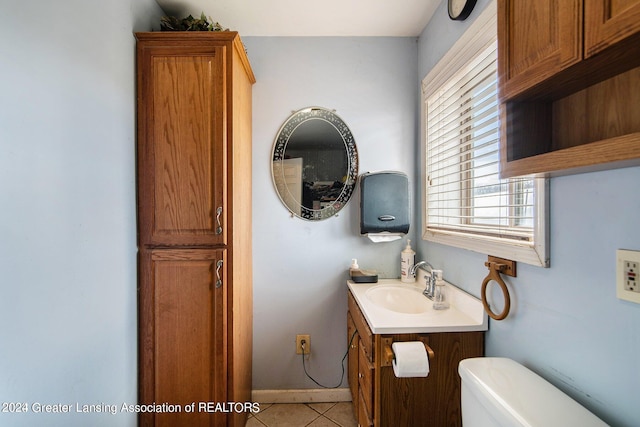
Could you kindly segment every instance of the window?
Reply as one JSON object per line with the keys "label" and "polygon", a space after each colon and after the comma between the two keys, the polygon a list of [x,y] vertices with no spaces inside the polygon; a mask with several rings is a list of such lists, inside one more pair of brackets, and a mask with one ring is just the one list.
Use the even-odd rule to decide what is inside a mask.
{"label": "window", "polygon": [[541,266],[548,266],[546,217],[548,180],[531,176],[511,179],[499,179],[500,118],[497,79],[497,53],[495,3],[491,3],[487,9],[423,81],[423,104],[425,157],[424,168],[424,239]]}

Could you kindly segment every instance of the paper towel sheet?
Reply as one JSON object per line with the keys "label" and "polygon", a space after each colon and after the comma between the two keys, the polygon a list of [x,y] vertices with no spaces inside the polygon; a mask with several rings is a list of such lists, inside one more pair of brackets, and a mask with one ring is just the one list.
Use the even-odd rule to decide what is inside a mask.
{"label": "paper towel sheet", "polygon": [[385,242],[389,242],[401,239],[405,235],[402,233],[394,233],[384,232],[382,233],[371,233],[365,234],[369,239],[375,243]]}
{"label": "paper towel sheet", "polygon": [[406,377],[427,377],[429,373],[429,361],[426,349],[423,343],[418,341],[413,341],[409,342],[393,342],[392,347],[395,356],[392,364],[395,376],[399,378]]}

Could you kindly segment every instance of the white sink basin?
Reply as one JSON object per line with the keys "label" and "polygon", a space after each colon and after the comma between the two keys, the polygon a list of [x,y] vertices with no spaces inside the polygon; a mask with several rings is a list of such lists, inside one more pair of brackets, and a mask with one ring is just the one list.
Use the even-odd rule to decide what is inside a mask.
{"label": "white sink basin", "polygon": [[445,310],[434,310],[432,301],[421,294],[426,285],[424,276],[418,283],[412,284],[404,283],[397,279],[381,279],[376,283],[356,283],[349,281],[348,286],[357,304],[360,308],[373,334],[392,334],[479,331],[486,331],[488,327],[488,317],[480,300],[458,288],[445,282],[450,308]]}
{"label": "white sink basin", "polygon": [[417,289],[407,287],[388,285],[379,285],[368,289],[365,293],[366,297],[379,307],[395,312],[409,314],[420,314],[432,309],[433,303]]}

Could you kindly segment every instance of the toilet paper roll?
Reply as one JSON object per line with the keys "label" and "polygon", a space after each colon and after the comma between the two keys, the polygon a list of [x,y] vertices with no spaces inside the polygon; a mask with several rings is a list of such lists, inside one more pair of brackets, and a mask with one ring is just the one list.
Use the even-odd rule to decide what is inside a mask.
{"label": "toilet paper roll", "polygon": [[394,359],[392,364],[395,376],[399,378],[406,377],[427,377],[429,373],[429,361],[426,349],[423,343],[418,341],[410,342],[393,342],[392,347],[394,354]]}
{"label": "toilet paper roll", "polygon": [[404,234],[400,233],[394,233],[385,232],[381,233],[367,233],[366,235],[372,242],[376,243],[385,242],[389,242],[397,240],[402,238]]}

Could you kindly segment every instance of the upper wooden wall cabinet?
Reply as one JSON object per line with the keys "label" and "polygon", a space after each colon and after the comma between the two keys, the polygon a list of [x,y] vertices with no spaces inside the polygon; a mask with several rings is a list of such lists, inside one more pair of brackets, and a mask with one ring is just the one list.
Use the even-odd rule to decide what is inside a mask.
{"label": "upper wooden wall cabinet", "polygon": [[640,164],[640,35],[640,0],[538,0],[534,1],[498,0],[498,58],[501,107],[501,176],[508,177],[536,173],[564,174]]}

